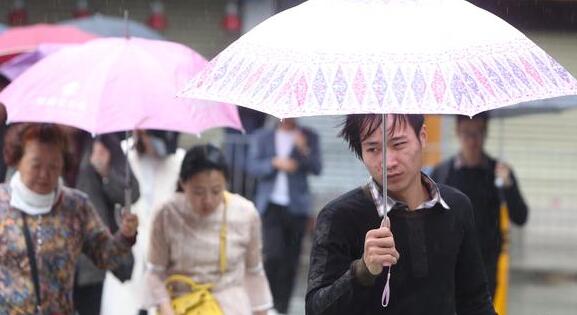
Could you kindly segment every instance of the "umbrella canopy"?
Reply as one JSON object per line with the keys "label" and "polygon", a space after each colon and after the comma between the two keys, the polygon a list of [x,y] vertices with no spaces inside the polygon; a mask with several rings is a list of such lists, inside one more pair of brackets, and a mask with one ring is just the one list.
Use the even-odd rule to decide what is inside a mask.
{"label": "umbrella canopy", "polygon": [[152,39],[163,39],[163,36],[157,32],[141,23],[131,20],[126,20],[119,17],[108,16],[99,14],[96,14],[89,17],[68,20],[58,23],[62,25],[74,26],[75,27],[91,33],[97,34],[104,37],[123,37],[127,35],[127,31],[130,36]]}
{"label": "umbrella canopy", "polygon": [[189,48],[176,43],[136,38],[102,38],[77,46],[65,48],[48,56],[30,68],[0,93],[0,101],[6,105],[9,122],[49,122],[70,125],[96,134],[135,129],[155,129],[199,133],[208,128],[223,127],[242,128],[236,107],[231,105],[179,98],[175,97],[178,88],[183,86],[186,79],[194,74],[207,63],[204,58]]}
{"label": "umbrella canopy", "polygon": [[1,64],[0,65],[0,73],[12,81],[37,62],[50,54],[59,50],[62,48],[67,47],[75,44],[41,44],[34,50],[29,52],[25,52],[20,54]]}
{"label": "umbrella canopy", "polygon": [[34,50],[41,44],[55,44],[78,43],[83,43],[89,40],[96,38],[97,36],[83,31],[73,27],[65,26],[60,26],[44,24],[38,24],[30,26],[13,27],[0,34],[0,56],[6,56]]}
{"label": "umbrella canopy", "polygon": [[182,94],[186,96],[228,102],[248,107],[280,117],[361,113],[412,113],[461,114],[472,115],[482,111],[527,101],[577,93],[577,81],[560,65],[519,31],[494,15],[463,0],[391,0],[311,0],[269,18],[226,48],[194,79]]}

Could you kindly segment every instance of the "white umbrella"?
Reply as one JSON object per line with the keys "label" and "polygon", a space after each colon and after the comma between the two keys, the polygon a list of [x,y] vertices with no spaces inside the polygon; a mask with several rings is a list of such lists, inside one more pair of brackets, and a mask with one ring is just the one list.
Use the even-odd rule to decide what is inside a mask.
{"label": "white umbrella", "polygon": [[360,113],[423,113],[472,115],[479,112],[526,101],[566,95],[577,94],[577,82],[567,71],[523,34],[496,16],[463,0],[391,0],[310,0],[298,6],[280,13],[263,22],[224,50],[196,78],[182,94],[187,96],[228,102],[252,108],[279,117]]}

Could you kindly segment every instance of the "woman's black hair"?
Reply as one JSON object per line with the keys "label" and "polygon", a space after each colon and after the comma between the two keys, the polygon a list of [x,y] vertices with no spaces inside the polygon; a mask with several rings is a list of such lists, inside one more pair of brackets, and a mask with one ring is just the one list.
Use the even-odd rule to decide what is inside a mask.
{"label": "woman's black hair", "polygon": [[[213,170],[220,171],[227,181],[229,178],[229,171],[225,156],[221,150],[215,146],[210,144],[198,145],[193,147],[187,151],[182,163],[179,175],[179,182],[184,182],[186,181],[198,173],[209,170]],[[183,191],[179,184],[177,187],[177,191]]]}

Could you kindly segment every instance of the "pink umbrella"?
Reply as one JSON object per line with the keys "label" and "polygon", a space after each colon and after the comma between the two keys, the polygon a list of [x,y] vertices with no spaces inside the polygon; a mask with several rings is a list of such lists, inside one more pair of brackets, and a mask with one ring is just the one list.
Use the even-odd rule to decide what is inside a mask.
{"label": "pink umbrella", "polygon": [[156,129],[195,133],[214,127],[230,127],[242,130],[236,107],[231,105],[179,98],[175,96],[186,80],[207,63],[204,58],[192,50],[178,43],[137,38],[101,38],[80,45],[61,49],[38,62],[15,80],[0,94],[0,101],[6,105],[9,122],[48,122],[70,125],[96,134],[135,129]]}
{"label": "pink umbrella", "polygon": [[17,54],[23,52],[35,50],[38,45],[43,44],[55,44],[78,43],[82,43],[97,37],[97,36],[69,26],[60,26],[45,24],[37,24],[32,26],[16,27],[10,28],[0,34],[0,56],[7,56]]}

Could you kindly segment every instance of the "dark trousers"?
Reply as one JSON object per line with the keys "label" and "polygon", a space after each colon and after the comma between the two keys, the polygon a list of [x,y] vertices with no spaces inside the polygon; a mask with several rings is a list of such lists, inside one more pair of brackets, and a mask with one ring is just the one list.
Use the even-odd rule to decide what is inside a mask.
{"label": "dark trousers", "polygon": [[74,290],[74,303],[76,311],[78,315],[99,315],[100,313],[101,302],[103,287],[103,283],[99,283],[97,284],[90,285],[78,287],[80,286],[76,286]]}
{"label": "dark trousers", "polygon": [[288,208],[271,203],[268,206],[266,211],[263,216],[263,240],[264,266],[271,290],[275,309],[280,313],[287,313],[295,281],[296,274],[299,263],[302,241],[305,231],[308,217],[304,216],[299,216],[289,213]]}

